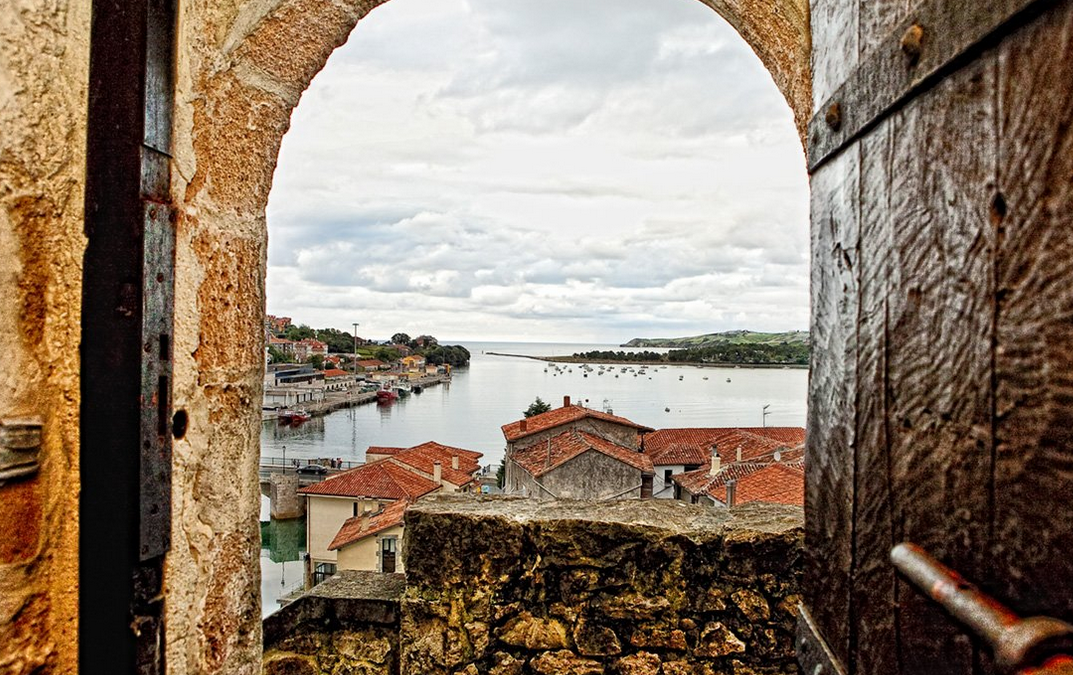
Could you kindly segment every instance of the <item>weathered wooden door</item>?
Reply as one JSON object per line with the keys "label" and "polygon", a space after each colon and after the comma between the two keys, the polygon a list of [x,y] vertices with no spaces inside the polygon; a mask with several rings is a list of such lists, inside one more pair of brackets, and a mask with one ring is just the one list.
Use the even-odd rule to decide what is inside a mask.
{"label": "weathered wooden door", "polygon": [[1011,0],[811,0],[815,117],[809,129],[812,207],[812,363],[808,429],[806,606],[836,658],[850,675],[990,672],[990,654],[940,610],[897,576],[887,557],[896,542],[913,541],[1023,615],[1046,614],[1073,621],[1073,1]]}

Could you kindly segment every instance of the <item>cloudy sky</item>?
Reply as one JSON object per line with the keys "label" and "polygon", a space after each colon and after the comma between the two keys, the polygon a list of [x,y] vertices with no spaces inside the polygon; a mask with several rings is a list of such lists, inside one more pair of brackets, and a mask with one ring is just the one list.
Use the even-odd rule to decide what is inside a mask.
{"label": "cloudy sky", "polygon": [[360,336],[384,339],[395,332],[430,333],[442,339],[621,342],[637,336],[678,336],[733,329],[786,330],[808,328],[808,199],[805,166],[790,110],[754,53],[718,15],[695,0],[391,0],[364,19],[303,96],[284,140],[268,208],[269,235],[268,310],[317,327],[358,328]]}

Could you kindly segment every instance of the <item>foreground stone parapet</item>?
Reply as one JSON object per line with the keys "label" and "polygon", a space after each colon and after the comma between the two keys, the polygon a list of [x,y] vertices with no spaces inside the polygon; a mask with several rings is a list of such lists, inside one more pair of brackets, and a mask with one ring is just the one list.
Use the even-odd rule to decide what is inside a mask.
{"label": "foreground stone parapet", "polygon": [[398,673],[399,635],[399,602],[405,587],[405,577],[400,574],[382,574],[371,572],[344,571],[332,577],[263,621],[264,645],[263,674],[268,675],[289,675],[345,672],[369,675],[394,675]]}
{"label": "foreground stone parapet", "polygon": [[401,672],[430,674],[617,673],[633,675],[797,672],[792,643],[801,571],[803,511],[793,507],[752,504],[722,512],[669,500],[601,502],[551,501],[499,497],[445,496],[424,499],[407,513],[404,547],[408,576],[401,609]]}

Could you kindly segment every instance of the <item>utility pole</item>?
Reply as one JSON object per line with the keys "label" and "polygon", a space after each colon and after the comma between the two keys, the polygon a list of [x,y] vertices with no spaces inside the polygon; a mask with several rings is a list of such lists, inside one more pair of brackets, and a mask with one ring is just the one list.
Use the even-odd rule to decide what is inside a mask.
{"label": "utility pole", "polygon": [[353,322],[353,360],[352,358],[354,378],[356,382],[357,347],[357,336],[356,332],[359,324],[358,322]]}
{"label": "utility pole", "polygon": [[770,406],[769,404],[763,406],[762,411],[762,426],[766,429],[766,418],[770,413],[766,412]]}

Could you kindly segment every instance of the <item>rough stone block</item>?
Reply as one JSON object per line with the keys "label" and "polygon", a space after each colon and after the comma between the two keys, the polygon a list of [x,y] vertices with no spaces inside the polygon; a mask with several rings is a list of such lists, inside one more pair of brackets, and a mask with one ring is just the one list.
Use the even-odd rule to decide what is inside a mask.
{"label": "rough stone block", "polygon": [[698,645],[694,652],[696,656],[713,657],[720,657],[737,653],[742,653],[746,651],[745,643],[733,632],[721,623],[716,622],[707,623],[702,632]]}
{"label": "rough stone block", "polygon": [[613,630],[608,627],[594,624],[586,620],[582,620],[576,625],[573,635],[578,652],[585,656],[611,656],[620,654],[622,650],[620,640]]}
{"label": "rough stone block", "polygon": [[604,665],[598,661],[581,657],[567,650],[562,650],[553,652],[546,652],[531,661],[529,665],[532,670],[540,675],[602,675],[606,672]]}
{"label": "rough stone block", "polygon": [[510,620],[498,633],[498,639],[505,644],[534,651],[561,649],[569,646],[566,628],[562,622],[556,619],[535,617],[527,611]]}
{"label": "rough stone block", "polygon": [[654,654],[646,652],[639,652],[619,659],[615,664],[615,672],[621,675],[658,675],[660,671],[660,660],[658,656]]}

